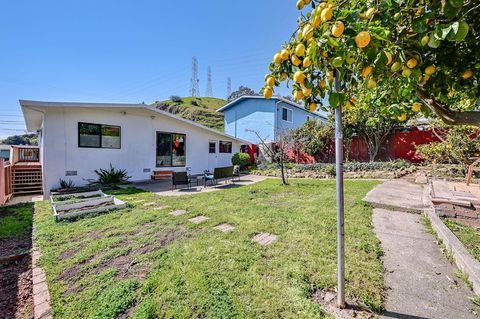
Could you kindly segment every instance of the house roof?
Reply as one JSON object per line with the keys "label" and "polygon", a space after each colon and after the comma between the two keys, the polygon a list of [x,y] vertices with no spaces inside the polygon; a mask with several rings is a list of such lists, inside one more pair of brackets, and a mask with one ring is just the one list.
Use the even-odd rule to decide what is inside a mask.
{"label": "house roof", "polygon": [[249,142],[232,136],[189,120],[177,116],[149,105],[143,104],[106,103],[73,102],[52,102],[25,100],[19,100],[23,112],[27,130],[30,132],[35,132],[41,129],[43,124],[43,117],[46,109],[53,108],[76,108],[109,109],[130,109],[147,110],[161,115],[202,129],[221,136],[246,144],[250,144]]}
{"label": "house roof", "polygon": [[[265,100],[266,99],[262,96],[243,95],[233,100],[217,110],[217,112],[222,112],[242,101],[246,99],[261,99]],[[295,103],[282,97],[276,96],[274,96],[270,99],[279,101],[288,104],[301,110],[324,119],[327,119],[322,115],[318,113],[312,112],[311,112],[303,107],[302,105]]]}

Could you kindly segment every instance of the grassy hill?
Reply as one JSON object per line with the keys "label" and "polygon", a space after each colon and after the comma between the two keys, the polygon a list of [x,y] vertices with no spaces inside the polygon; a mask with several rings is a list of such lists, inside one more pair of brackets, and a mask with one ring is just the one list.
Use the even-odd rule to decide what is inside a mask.
{"label": "grassy hill", "polygon": [[226,104],[227,100],[209,97],[185,97],[181,98],[181,102],[173,102],[172,100],[162,101],[158,101],[152,104],[156,108],[166,111],[181,117],[218,130],[223,132],[223,114],[216,112],[216,110]]}

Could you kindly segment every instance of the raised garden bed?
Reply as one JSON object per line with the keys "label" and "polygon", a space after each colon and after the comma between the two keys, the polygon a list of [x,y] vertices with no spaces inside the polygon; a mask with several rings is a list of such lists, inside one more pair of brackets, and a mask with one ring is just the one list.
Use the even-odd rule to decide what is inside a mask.
{"label": "raised garden bed", "polygon": [[80,193],[65,195],[60,195],[64,200],[60,201],[52,195],[51,201],[55,219],[57,221],[77,218],[88,214],[99,213],[126,207],[126,203],[112,196],[108,196],[100,191],[95,192]]}

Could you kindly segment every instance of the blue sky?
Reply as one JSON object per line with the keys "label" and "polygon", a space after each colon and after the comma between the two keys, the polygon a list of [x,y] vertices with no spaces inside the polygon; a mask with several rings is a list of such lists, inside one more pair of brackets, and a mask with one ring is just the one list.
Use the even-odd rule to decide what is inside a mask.
{"label": "blue sky", "polygon": [[212,67],[214,97],[226,98],[227,77],[231,77],[233,90],[244,84],[258,91],[262,87],[264,75],[268,72],[268,65],[274,54],[289,37],[294,29],[298,12],[295,8],[295,0],[243,0],[239,1],[197,0],[170,1],[148,0],[40,0],[23,0],[19,1],[2,1],[0,13],[0,138],[15,134],[21,134],[24,129],[23,119],[18,99],[28,99],[54,101],[77,101],[147,103],[165,99],[172,95],[187,96],[189,91],[192,56],[196,56],[199,62],[200,94],[205,95],[207,67]]}

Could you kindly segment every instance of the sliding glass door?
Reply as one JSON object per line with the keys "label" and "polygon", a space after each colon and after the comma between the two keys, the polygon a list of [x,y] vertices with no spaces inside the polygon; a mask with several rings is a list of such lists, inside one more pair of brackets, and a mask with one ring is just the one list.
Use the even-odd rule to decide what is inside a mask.
{"label": "sliding glass door", "polygon": [[186,135],[182,134],[163,132],[157,132],[156,142],[157,146],[156,151],[156,167],[182,167],[186,165]]}

